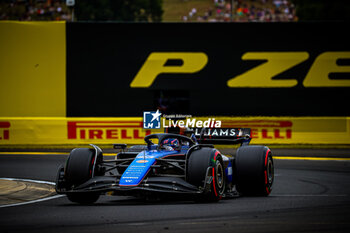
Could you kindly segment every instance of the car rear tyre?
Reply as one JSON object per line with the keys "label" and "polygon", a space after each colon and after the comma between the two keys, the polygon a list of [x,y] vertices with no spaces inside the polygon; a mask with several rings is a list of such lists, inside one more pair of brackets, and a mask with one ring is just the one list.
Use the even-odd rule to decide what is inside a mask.
{"label": "car rear tyre", "polygon": [[206,201],[212,202],[219,201],[224,193],[225,187],[225,172],[224,165],[222,157],[219,152],[215,149],[211,148],[203,148],[196,150],[192,151],[188,157],[187,162],[186,179],[189,183],[198,187],[206,188],[208,181],[206,178],[212,179],[210,183],[210,187],[203,192],[198,201]]}
{"label": "car rear tyre", "polygon": [[[95,150],[87,148],[77,148],[72,150],[66,162],[65,171],[65,177],[66,185],[69,189],[73,189],[87,181],[92,178],[93,174],[99,175],[95,165]],[[67,193],[67,196],[70,201],[82,204],[90,204],[96,202],[99,197],[99,193]],[[102,160],[102,154],[98,154],[96,163]]]}
{"label": "car rear tyre", "polygon": [[240,194],[250,196],[268,196],[271,192],[274,179],[274,168],[272,156],[271,152],[269,148],[264,146],[244,146],[239,148],[238,148],[235,159],[236,171],[237,184],[236,185],[237,190]]}

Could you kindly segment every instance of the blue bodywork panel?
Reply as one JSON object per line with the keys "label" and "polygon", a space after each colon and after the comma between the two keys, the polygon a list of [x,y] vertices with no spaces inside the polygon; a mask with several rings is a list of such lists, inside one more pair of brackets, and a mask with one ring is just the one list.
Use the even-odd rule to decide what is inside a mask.
{"label": "blue bodywork panel", "polygon": [[124,172],[120,180],[119,185],[122,186],[138,186],[147,174],[150,169],[151,166],[156,162],[156,158],[162,158],[168,156],[174,155],[185,154],[188,148],[187,146],[186,150],[184,147],[181,151],[153,150],[146,150],[139,153],[133,161]]}
{"label": "blue bodywork panel", "polygon": [[[158,150],[157,147],[152,145],[152,147],[139,153],[132,162],[127,168],[122,175],[119,182],[119,186],[138,186],[143,180],[147,175],[150,170],[152,165],[156,164],[156,159],[160,158],[164,158],[168,156],[179,155],[185,155],[189,148],[188,146],[182,146],[181,151],[171,150]],[[228,166],[225,170],[226,178],[229,183],[231,183],[233,179],[232,168],[232,164],[230,160]]]}
{"label": "blue bodywork panel", "polygon": [[232,183],[233,179],[233,170],[231,161],[230,159],[227,167],[225,170],[226,178],[228,182],[228,183]]}

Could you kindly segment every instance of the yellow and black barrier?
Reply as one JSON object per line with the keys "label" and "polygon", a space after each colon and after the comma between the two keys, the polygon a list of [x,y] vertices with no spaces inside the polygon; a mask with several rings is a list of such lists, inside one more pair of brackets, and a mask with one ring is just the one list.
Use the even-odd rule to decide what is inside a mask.
{"label": "yellow and black barrier", "polygon": [[[350,109],[345,103],[350,97],[350,55],[349,34],[344,28],[350,27],[348,22],[249,24],[153,24],[34,22],[0,21],[0,146],[33,145],[59,145],[127,143],[131,144],[142,143],[145,135],[156,131],[142,129],[142,112],[162,109],[163,113],[188,113],[200,116],[217,115],[216,120],[222,120],[225,127],[246,127],[252,129],[253,144],[317,144],[350,145],[349,126]],[[282,39],[280,35],[293,35]],[[257,40],[255,35],[265,35]],[[119,117],[115,116],[141,116],[137,117]],[[246,32],[238,34],[231,32]]]}
{"label": "yellow and black barrier", "polygon": [[[200,24],[88,23],[0,21],[0,117],[93,117],[141,116],[143,111],[166,109],[163,113],[187,113],[203,116],[213,115],[228,116],[350,116],[350,110],[344,101],[350,98],[350,37],[345,28],[349,28],[349,22],[278,23],[270,24],[214,24],[206,23]],[[265,35],[257,40],[257,35]]]}

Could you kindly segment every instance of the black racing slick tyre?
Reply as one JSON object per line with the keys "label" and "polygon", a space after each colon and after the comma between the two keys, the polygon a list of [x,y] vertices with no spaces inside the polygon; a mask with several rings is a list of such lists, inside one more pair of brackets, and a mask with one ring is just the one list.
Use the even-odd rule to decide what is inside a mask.
{"label": "black racing slick tyre", "polygon": [[243,195],[252,196],[268,196],[271,192],[274,179],[274,166],[271,152],[269,148],[264,146],[241,146],[237,151],[235,160],[236,172],[236,177],[237,181],[236,186],[238,192]]}
{"label": "black racing slick tyre", "polygon": [[[93,173],[97,172],[94,165],[95,163],[95,150],[87,148],[77,148],[72,150],[66,162],[65,171],[65,179],[67,187],[68,187],[74,190],[74,188],[82,184],[92,178]],[[82,204],[90,204],[95,202],[98,200],[100,193],[77,193],[73,192],[71,193],[67,193],[67,197],[70,201]],[[102,160],[102,154],[96,159]]]}
{"label": "black racing slick tyre", "polygon": [[[215,202],[220,200],[224,192],[225,188],[225,173],[223,160],[221,154],[216,149],[212,148],[203,148],[192,151],[188,157],[187,161],[186,174],[186,179],[189,183],[198,187],[202,187],[205,190],[198,200],[203,201]],[[206,186],[210,185],[210,187]]]}

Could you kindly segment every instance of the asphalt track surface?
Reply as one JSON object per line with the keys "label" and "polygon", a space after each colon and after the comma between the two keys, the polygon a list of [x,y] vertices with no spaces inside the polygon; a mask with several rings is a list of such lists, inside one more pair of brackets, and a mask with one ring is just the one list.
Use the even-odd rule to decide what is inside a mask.
{"label": "asphalt track surface", "polygon": [[[275,159],[275,181],[272,193],[269,197],[242,197],[222,200],[217,203],[196,203],[184,200],[162,201],[147,201],[131,197],[120,197],[102,196],[96,204],[87,206],[82,206],[71,203],[64,197],[18,206],[0,208],[0,232],[92,232],[217,232],[350,232],[350,161],[286,160]],[[55,181],[57,167],[64,162],[67,156],[60,154],[41,155],[29,154],[24,155],[8,154],[0,154],[0,177],[22,178],[49,181]],[[280,150],[273,150],[275,156],[316,156],[334,158],[350,158],[350,149],[326,150],[301,149],[297,150]]]}

